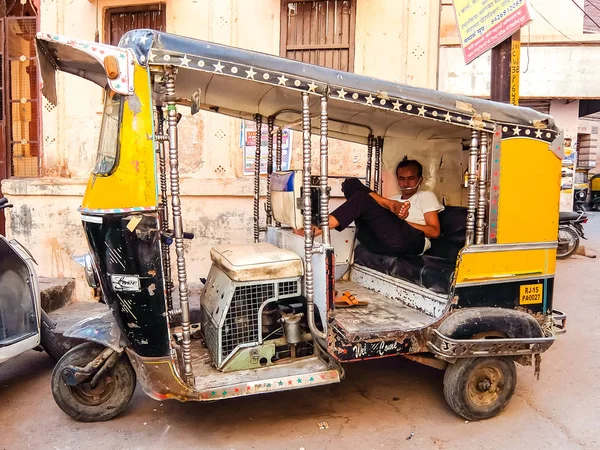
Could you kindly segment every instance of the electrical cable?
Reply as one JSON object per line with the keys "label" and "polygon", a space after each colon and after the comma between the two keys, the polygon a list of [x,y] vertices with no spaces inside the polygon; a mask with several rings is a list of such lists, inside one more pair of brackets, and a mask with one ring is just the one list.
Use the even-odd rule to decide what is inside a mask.
{"label": "electrical cable", "polygon": [[571,1],[585,16],[589,18],[589,20],[593,22],[600,30],[600,24],[597,23],[590,15],[586,13],[584,9],[579,6],[580,5],[576,3],[575,0],[571,0]]}
{"label": "electrical cable", "polygon": [[542,19],[548,23],[551,27],[557,31],[566,38],[571,41],[575,41],[557,28],[547,19],[538,11],[532,3],[530,3],[530,5],[538,14]]}

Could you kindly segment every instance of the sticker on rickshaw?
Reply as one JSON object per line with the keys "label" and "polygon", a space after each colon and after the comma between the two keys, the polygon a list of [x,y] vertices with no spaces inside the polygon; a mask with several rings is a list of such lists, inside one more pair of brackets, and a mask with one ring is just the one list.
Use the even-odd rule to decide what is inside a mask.
{"label": "sticker on rickshaw", "polygon": [[111,280],[114,291],[118,291],[125,292],[125,291],[132,292],[140,292],[140,281],[139,276],[135,275],[111,275]]}
{"label": "sticker on rickshaw", "polygon": [[529,285],[524,285],[520,286],[520,304],[533,304],[542,303],[543,288],[542,284],[533,284]]}

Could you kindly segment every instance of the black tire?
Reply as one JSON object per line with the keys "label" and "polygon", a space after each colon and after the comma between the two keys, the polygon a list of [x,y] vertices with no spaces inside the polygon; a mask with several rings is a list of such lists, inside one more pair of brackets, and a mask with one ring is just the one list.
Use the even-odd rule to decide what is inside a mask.
{"label": "black tire", "polygon": [[595,203],[592,208],[595,211],[600,211],[600,201],[599,203]]}
{"label": "black tire", "polygon": [[[576,230],[575,230],[569,226],[560,226],[559,229],[558,240],[557,255],[557,259],[566,259],[573,255],[577,250],[579,246],[580,242],[579,236]],[[561,239],[561,233],[563,236]]]}
{"label": "black tire", "polygon": [[41,345],[44,350],[54,361],[58,361],[68,350],[57,338],[53,331],[53,325],[51,320],[43,310],[40,330],[41,334]]}
{"label": "black tire", "polygon": [[61,374],[65,367],[69,365],[80,366],[85,366],[103,351],[104,347],[95,343],[86,342],[75,347],[66,353],[59,361],[53,370],[51,383],[53,396],[60,409],[77,421],[86,422],[108,421],[123,411],[129,402],[134,392],[136,384],[136,374],[126,354],[122,355],[115,365],[103,376],[95,390],[91,391],[86,383],[73,387],[68,386],[64,381]]}
{"label": "black tire", "polygon": [[468,420],[473,421],[488,419],[496,415],[504,408],[511,398],[515,390],[517,375],[514,361],[507,357],[488,357],[486,358],[475,358],[459,359],[456,363],[448,365],[444,377],[444,396],[449,406],[459,415]]}

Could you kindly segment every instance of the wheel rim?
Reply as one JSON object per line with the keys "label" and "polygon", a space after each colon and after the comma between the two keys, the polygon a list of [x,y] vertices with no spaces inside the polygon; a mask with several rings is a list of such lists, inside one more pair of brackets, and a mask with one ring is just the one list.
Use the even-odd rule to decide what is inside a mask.
{"label": "wheel rim", "polygon": [[469,380],[467,387],[467,394],[471,402],[480,407],[486,407],[494,404],[500,397],[504,388],[504,378],[502,373],[498,368],[489,366],[483,366],[474,371]]}
{"label": "wheel rim", "polygon": [[559,229],[558,240],[558,254],[566,254],[572,251],[576,244],[576,240],[571,232],[564,229]]}
{"label": "wheel rim", "polygon": [[108,375],[103,377],[98,383],[95,388],[92,388],[89,383],[83,383],[79,385],[69,387],[73,396],[82,404],[90,406],[97,406],[102,404],[109,400],[115,392],[116,384],[114,378]]}

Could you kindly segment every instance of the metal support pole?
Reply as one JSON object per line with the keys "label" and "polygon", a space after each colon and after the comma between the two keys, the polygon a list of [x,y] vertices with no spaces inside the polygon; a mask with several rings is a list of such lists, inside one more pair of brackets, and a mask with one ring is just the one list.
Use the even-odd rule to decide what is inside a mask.
{"label": "metal support pole", "polygon": [[322,234],[322,241],[324,245],[330,245],[329,210],[328,168],[328,98],[324,95],[321,99],[320,132],[320,176],[319,180],[320,190],[320,205],[319,205]]}
{"label": "metal support pole", "polygon": [[311,218],[311,136],[310,103],[309,94],[306,92],[302,92],[302,114],[303,146],[303,189],[302,193],[303,201],[303,217],[304,239],[305,261],[305,273],[304,277],[307,306],[308,325],[311,332],[315,338],[325,339],[325,335],[316,326],[314,316],[315,312],[314,303],[314,285],[312,260],[313,252],[313,240]]}
{"label": "metal support pole", "polygon": [[[157,106],[157,133],[160,138],[156,140],[158,145],[159,155],[160,178],[161,200],[160,209],[161,231],[166,233],[169,228],[168,199],[167,184],[165,147],[163,138],[164,134],[164,114],[161,106]],[[173,311],[172,295],[173,285],[171,270],[170,253],[170,248],[166,243],[161,243],[162,251],[163,265],[165,284],[165,288],[168,311]]]}
{"label": "metal support pole", "polygon": [[471,130],[471,138],[468,173],[468,201],[467,212],[466,235],[466,245],[470,245],[474,243],[475,225],[475,217],[477,206],[477,164],[478,154],[479,132],[475,130]]}
{"label": "metal support pole", "polygon": [[372,188],[371,182],[372,178],[372,162],[373,156],[374,136],[370,133],[368,137],[367,149],[367,153],[366,176],[366,184],[371,190]]}
{"label": "metal support pole", "polygon": [[479,160],[478,185],[479,189],[478,196],[478,205],[476,219],[476,232],[475,243],[478,245],[484,244],[486,211],[487,207],[487,182],[488,136],[486,132],[482,132],[480,145]]}
{"label": "metal support pole", "polygon": [[273,132],[273,124],[274,120],[273,117],[268,117],[268,146],[267,169],[267,201],[266,205],[267,221],[267,226],[272,226],[272,210],[271,187],[271,176],[273,172],[273,147],[275,135],[274,137]]}
{"label": "metal support pole", "polygon": [[[276,171],[278,172],[282,170],[282,130],[280,126],[277,131],[277,135],[276,156]],[[277,228],[281,227],[281,223],[280,222],[276,222],[275,224]]]}
{"label": "metal support pole", "polygon": [[253,218],[254,226],[253,230],[254,238],[254,242],[258,244],[260,230],[259,226],[260,210],[260,164],[262,129],[262,117],[259,113],[255,115],[256,128],[254,170],[254,199]]}
{"label": "metal support pole", "polygon": [[193,382],[193,376],[191,362],[191,347],[190,316],[184,247],[183,242],[183,227],[181,209],[178,162],[178,146],[177,115],[175,91],[175,69],[168,66],[165,70],[165,94],[167,106],[168,122],[169,151],[171,195],[173,218],[173,230],[177,259],[178,284],[182,323],[182,352],[184,367],[184,376],[187,382]]}
{"label": "metal support pole", "polygon": [[383,147],[383,138],[379,136],[379,137],[375,138],[375,163],[374,186],[374,191],[381,195],[381,162]]}

